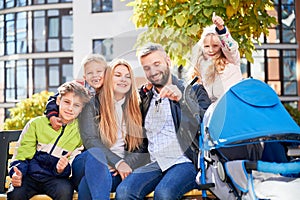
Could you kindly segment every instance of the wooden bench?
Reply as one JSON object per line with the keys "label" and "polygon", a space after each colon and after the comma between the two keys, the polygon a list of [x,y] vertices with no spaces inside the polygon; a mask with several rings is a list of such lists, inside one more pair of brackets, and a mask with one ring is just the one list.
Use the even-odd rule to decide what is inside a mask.
{"label": "wooden bench", "polygon": [[[7,171],[9,160],[13,154],[15,149],[15,145],[21,133],[21,129],[16,131],[0,131],[0,185],[0,200],[5,200],[7,199],[6,195],[6,191],[8,187],[10,182],[10,178],[8,175],[8,169]],[[202,191],[195,189],[186,193],[182,199],[187,199],[200,200],[202,196]],[[30,199],[32,200],[52,200],[49,196],[41,194],[42,195],[35,195],[35,196]],[[153,199],[154,192],[152,192],[146,196],[146,199]],[[75,192],[73,196],[73,200],[77,200],[78,196],[77,192]],[[115,199],[115,193],[111,193],[110,195],[110,199]],[[208,197],[212,199],[216,198],[209,192],[208,193]]]}

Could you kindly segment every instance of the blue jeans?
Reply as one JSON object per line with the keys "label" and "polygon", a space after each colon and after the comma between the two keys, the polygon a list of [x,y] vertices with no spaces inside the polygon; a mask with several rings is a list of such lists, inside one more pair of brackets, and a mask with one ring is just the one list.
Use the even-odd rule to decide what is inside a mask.
{"label": "blue jeans", "polygon": [[68,178],[58,178],[54,177],[44,182],[41,182],[34,179],[28,175],[23,177],[22,182],[22,186],[20,187],[14,187],[12,191],[12,186],[10,186],[10,190],[7,194],[7,199],[10,200],[27,200],[34,196],[34,195],[41,194],[46,194],[52,198],[52,199],[59,200],[72,200],[73,198],[73,194],[74,190],[70,181]]}
{"label": "blue jeans", "polygon": [[92,148],[78,155],[74,160],[72,164],[72,181],[75,187],[78,192],[78,199],[80,200],[99,199],[103,200],[110,199],[110,192],[115,190],[115,189],[121,181],[121,176],[112,176],[108,168],[106,158],[103,152],[98,148]]}
{"label": "blue jeans", "polygon": [[131,199],[133,200],[144,199],[145,196],[154,190],[154,200],[165,200],[169,199],[171,200],[180,199],[187,192],[191,190],[199,187],[195,181],[196,176],[197,172],[193,164],[188,162],[174,165],[163,173],[156,162],[155,162],[137,169],[125,179],[121,182],[116,191],[116,200],[127,200]]}

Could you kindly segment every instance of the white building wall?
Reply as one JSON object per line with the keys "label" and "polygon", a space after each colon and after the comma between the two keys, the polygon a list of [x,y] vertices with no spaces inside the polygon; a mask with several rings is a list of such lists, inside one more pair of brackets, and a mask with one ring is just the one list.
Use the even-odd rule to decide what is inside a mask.
{"label": "white building wall", "polygon": [[[129,1],[123,2],[119,0],[113,0],[113,12],[95,13],[91,13],[91,0],[74,0],[73,3],[74,43],[74,53],[73,57],[74,59],[73,63],[74,67],[74,78],[81,78],[83,72],[81,68],[80,63],[84,56],[92,52],[92,43],[93,39],[100,39],[113,38],[113,58],[120,57],[120,56],[126,59],[136,68],[137,64],[134,50],[133,52],[132,50],[135,43],[138,32],[130,19],[132,15],[132,7],[127,7],[126,5]],[[140,76],[144,76],[139,71]]]}

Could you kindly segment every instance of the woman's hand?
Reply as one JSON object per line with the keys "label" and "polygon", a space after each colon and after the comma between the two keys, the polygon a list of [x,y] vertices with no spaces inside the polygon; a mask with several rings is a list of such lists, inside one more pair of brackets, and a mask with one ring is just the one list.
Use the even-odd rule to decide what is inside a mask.
{"label": "woman's hand", "polygon": [[132,170],[131,168],[126,162],[123,161],[118,165],[117,170],[120,175],[123,181],[131,172],[132,174]]}

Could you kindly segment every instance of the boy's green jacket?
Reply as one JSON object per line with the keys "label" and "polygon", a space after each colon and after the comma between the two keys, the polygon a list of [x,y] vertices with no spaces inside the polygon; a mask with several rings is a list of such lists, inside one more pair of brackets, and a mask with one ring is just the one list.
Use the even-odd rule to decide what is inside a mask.
{"label": "boy's green jacket", "polygon": [[75,156],[79,153],[78,148],[82,146],[82,142],[80,137],[77,119],[70,123],[60,128],[60,130],[56,131],[52,128],[47,117],[45,116],[41,116],[33,119],[27,123],[21,134],[17,145],[17,149],[13,157],[13,161],[10,166],[9,174],[12,176],[14,172],[13,167],[17,166],[22,173],[23,176],[29,175],[38,181],[42,181],[42,182],[54,177],[68,177],[71,173],[71,168],[69,164],[62,173],[58,174],[56,170],[56,165],[59,159],[70,151],[73,152],[71,157]]}

